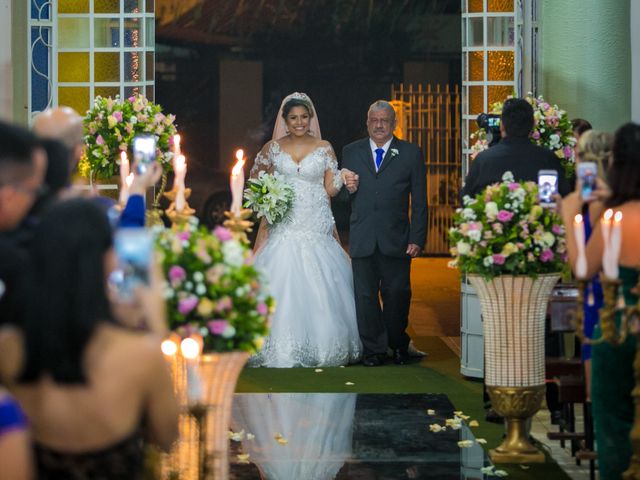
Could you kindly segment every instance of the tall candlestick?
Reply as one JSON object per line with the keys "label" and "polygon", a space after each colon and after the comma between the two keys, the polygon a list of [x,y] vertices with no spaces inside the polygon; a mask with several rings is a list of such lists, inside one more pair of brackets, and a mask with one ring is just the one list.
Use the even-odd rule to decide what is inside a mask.
{"label": "tall candlestick", "polygon": [[611,268],[608,277],[610,278],[617,279],[619,274],[618,262],[621,246],[621,231],[623,214],[619,211],[617,211],[614,216],[613,226],[611,230],[611,237],[610,241],[611,243],[610,252],[611,250],[610,258]]}
{"label": "tall candlestick", "polygon": [[577,256],[575,268],[576,277],[583,280],[586,276],[587,270],[587,262],[585,252],[585,238],[583,222],[583,218],[581,214],[577,214],[574,218],[574,233],[577,250]]}
{"label": "tall candlestick", "polygon": [[613,278],[610,276],[615,273],[613,269],[613,265],[611,261],[611,244],[610,240],[611,234],[611,226],[613,215],[613,209],[607,209],[604,214],[601,223],[603,244],[602,267],[604,273],[606,277]]}
{"label": "tall candlestick", "polygon": [[186,361],[187,383],[187,398],[190,403],[198,403],[202,397],[202,385],[198,370],[198,359],[200,352],[200,345],[198,341],[193,338],[189,337],[182,340],[181,345],[181,352]]}
{"label": "tall candlestick", "polygon": [[174,162],[174,172],[175,176],[174,181],[174,188],[176,191],[175,204],[175,208],[178,213],[181,213],[184,209],[186,201],[185,200],[185,179],[187,166],[186,165],[186,159],[184,155],[178,155]]}
{"label": "tall candlestick", "polygon": [[242,149],[236,151],[236,157],[237,161],[234,167],[233,167],[230,181],[232,197],[232,201],[230,210],[235,216],[239,216],[242,207],[242,203],[244,183],[244,175],[243,166],[245,162],[244,157],[244,153]]}

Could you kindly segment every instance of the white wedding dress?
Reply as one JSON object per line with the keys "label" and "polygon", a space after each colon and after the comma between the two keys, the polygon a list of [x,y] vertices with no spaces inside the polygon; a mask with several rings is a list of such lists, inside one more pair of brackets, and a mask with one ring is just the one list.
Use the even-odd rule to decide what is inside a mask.
{"label": "white wedding dress", "polygon": [[250,365],[282,368],[299,366],[308,367],[344,365],[358,361],[362,350],[357,327],[350,260],[334,236],[335,224],[331,211],[329,197],[324,186],[325,172],[330,168],[339,179],[335,157],[330,147],[318,147],[297,163],[274,141],[267,148],[266,152],[258,154],[252,172],[253,177],[261,170],[278,173],[294,187],[295,195],[292,211],[286,220],[270,228],[266,242],[258,250],[254,264],[265,276],[276,305],[270,331],[261,351],[250,360]]}

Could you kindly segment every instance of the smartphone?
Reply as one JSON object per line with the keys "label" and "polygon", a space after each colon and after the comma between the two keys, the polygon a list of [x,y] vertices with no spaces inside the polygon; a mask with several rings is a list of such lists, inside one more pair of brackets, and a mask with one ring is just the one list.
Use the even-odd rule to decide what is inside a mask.
{"label": "smartphone", "polygon": [[117,259],[117,268],[110,274],[109,281],[121,299],[130,301],[133,297],[133,290],[140,285],[149,285],[150,277],[150,267],[153,256],[154,236],[150,230],[143,228],[124,228],[116,231],[114,238],[114,247]]}
{"label": "smartphone", "polygon": [[555,170],[540,170],[538,173],[538,194],[540,202],[542,206],[554,206],[553,196],[558,193],[558,172]]}
{"label": "smartphone", "polygon": [[156,141],[154,136],[148,135],[135,136],[133,140],[133,155],[136,167],[136,172],[139,174],[144,174],[151,163],[155,160],[156,154]]}
{"label": "smartphone", "polygon": [[577,165],[577,176],[581,183],[581,196],[583,200],[587,200],[591,198],[593,192],[596,188],[597,168],[597,164],[593,162],[582,162]]}

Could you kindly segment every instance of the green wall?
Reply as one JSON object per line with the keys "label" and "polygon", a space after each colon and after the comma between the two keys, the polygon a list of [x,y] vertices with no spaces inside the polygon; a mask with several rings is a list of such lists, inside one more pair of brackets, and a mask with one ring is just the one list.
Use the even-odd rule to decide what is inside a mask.
{"label": "green wall", "polygon": [[571,118],[580,117],[589,120],[596,129],[612,131],[631,119],[631,63],[630,40],[630,0],[541,0],[539,21],[540,41],[539,89],[537,93],[566,110]]}

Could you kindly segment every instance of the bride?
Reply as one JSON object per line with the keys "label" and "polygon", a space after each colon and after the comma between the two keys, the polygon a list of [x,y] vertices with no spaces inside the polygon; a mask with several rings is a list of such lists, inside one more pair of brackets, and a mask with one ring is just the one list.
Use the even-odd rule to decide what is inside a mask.
{"label": "bride", "polygon": [[261,171],[277,172],[294,187],[295,197],[291,212],[286,220],[266,229],[265,224],[261,225],[256,244],[255,266],[264,273],[276,302],[276,310],[268,336],[261,351],[251,359],[250,365],[283,368],[300,366],[304,367],[344,365],[358,361],[362,350],[357,327],[350,260],[338,241],[330,205],[330,196],[336,195],[344,184],[343,172],[338,171],[336,158],[330,143],[322,140],[317,116],[310,98],[305,94],[296,92],[284,98],[277,118],[272,140],[266,144],[258,154],[251,172],[251,178],[257,177]]}

